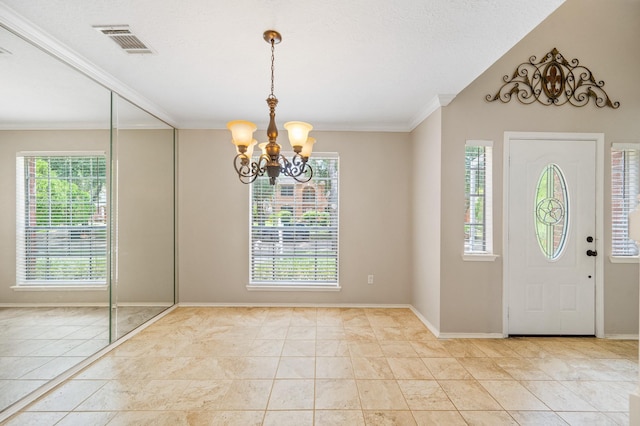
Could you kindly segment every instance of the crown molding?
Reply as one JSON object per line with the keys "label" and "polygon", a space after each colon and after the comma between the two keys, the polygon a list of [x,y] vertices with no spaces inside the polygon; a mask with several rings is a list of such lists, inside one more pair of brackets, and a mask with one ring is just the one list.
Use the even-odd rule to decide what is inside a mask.
{"label": "crown molding", "polygon": [[408,125],[408,131],[412,131],[428,117],[439,108],[446,106],[456,97],[456,94],[442,94],[434,96],[431,100],[414,118]]}

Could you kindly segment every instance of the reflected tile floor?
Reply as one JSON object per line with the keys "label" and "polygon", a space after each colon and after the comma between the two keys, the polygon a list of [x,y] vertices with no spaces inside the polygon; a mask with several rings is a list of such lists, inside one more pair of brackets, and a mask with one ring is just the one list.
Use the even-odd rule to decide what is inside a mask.
{"label": "reflected tile floor", "polygon": [[[13,307],[0,309],[0,411],[27,395],[47,382],[108,345],[109,341],[109,311],[107,307]],[[113,317],[115,331],[119,338],[166,309],[166,307],[148,306],[121,307]]]}
{"label": "reflected tile floor", "polygon": [[7,421],[6,425],[128,425],[132,424],[171,425],[580,425],[628,425],[628,398],[638,382],[638,342],[584,338],[513,338],[501,340],[459,339],[437,340],[409,309],[285,308],[182,308],[176,309],[96,361]]}

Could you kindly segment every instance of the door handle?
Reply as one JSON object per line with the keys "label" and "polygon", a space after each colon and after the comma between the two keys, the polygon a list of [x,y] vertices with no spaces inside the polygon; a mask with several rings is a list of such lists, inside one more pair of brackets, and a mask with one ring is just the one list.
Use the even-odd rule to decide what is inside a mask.
{"label": "door handle", "polygon": [[593,257],[597,256],[597,251],[595,250],[590,250],[590,249],[586,251],[586,255],[589,256],[595,256]]}

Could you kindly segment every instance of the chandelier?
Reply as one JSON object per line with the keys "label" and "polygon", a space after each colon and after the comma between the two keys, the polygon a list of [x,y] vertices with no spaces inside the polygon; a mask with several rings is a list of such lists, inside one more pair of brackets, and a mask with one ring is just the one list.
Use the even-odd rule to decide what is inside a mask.
{"label": "chandelier", "polygon": [[234,159],[234,166],[241,182],[247,184],[252,183],[258,177],[267,174],[271,185],[275,185],[276,180],[281,173],[303,183],[309,181],[313,175],[313,170],[307,162],[311,154],[315,138],[307,136],[313,127],[309,124],[304,122],[294,121],[285,123],[284,127],[288,132],[288,137],[294,153],[290,160],[281,154],[281,146],[276,142],[278,131],[275,122],[275,111],[278,101],[274,94],[274,58],[275,44],[280,43],[282,39],[281,34],[273,30],[266,30],[263,35],[264,40],[271,45],[271,92],[266,101],[269,107],[269,114],[270,118],[267,130],[268,141],[257,145],[263,152],[257,160],[252,161],[252,154],[257,141],[252,137],[257,127],[254,123],[242,120],[236,120],[227,123],[227,128],[232,132],[232,142],[236,147],[237,154]]}

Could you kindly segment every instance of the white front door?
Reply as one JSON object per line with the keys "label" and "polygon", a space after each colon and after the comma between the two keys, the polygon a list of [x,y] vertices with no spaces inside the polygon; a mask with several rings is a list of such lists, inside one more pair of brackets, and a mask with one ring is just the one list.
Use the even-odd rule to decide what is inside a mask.
{"label": "white front door", "polygon": [[595,335],[596,248],[596,140],[532,140],[518,139],[509,142],[507,242],[508,335]]}

